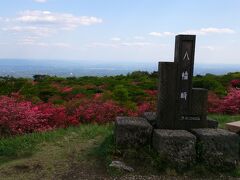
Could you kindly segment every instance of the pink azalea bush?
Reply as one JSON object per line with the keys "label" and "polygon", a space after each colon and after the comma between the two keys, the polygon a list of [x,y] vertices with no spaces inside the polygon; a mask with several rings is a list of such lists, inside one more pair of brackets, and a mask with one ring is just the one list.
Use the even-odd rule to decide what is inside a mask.
{"label": "pink azalea bush", "polygon": [[219,98],[215,95],[210,95],[208,99],[209,108],[209,112],[213,113],[230,114],[240,114],[240,90],[235,88],[231,88],[228,93],[225,97],[221,99]]}
{"label": "pink azalea bush", "polygon": [[72,92],[73,88],[71,87],[63,87],[61,91],[63,93],[67,93]]}
{"label": "pink azalea bush", "polygon": [[228,93],[221,102],[219,106],[218,111],[219,113],[232,114],[239,114],[240,112],[240,90],[238,89],[230,89]]}
{"label": "pink azalea bush", "polygon": [[28,133],[36,132],[40,132],[50,130],[61,127],[66,127],[70,125],[75,125],[79,123],[77,120],[76,116],[71,115],[67,115],[64,107],[55,107],[50,104],[43,104],[35,105],[28,101],[19,102],[15,99],[11,97],[1,96],[0,99],[0,134],[8,134],[12,135]]}
{"label": "pink azalea bush", "polygon": [[0,135],[13,135],[36,132],[41,132],[51,130],[58,128],[66,128],[66,127],[78,125],[82,123],[100,123],[98,124],[113,122],[117,116],[138,116],[142,114],[146,111],[151,110],[152,106],[150,103],[143,103],[138,105],[136,111],[129,110],[121,106],[115,102],[111,100],[104,101],[101,94],[95,94],[92,98],[86,99],[88,98],[83,99],[80,104],[75,109],[70,111],[64,106],[55,106],[50,103],[45,103],[33,104],[32,102],[19,100],[19,99],[14,97],[0,96]]}
{"label": "pink azalea bush", "polygon": [[99,100],[87,100],[79,106],[76,110],[76,115],[81,123],[100,123],[100,124],[114,121],[116,116],[119,115],[127,115],[125,109],[119,106],[114,102],[113,101],[109,101],[103,102]]}
{"label": "pink azalea bush", "polygon": [[[110,99],[106,99],[102,93],[97,93],[90,97],[83,94],[78,94],[74,96],[68,104],[56,106],[51,103],[39,103],[35,104],[29,101],[24,100],[19,93],[13,93],[11,97],[5,96],[0,96],[0,135],[14,135],[27,133],[49,131],[58,128],[65,128],[71,126],[75,126],[84,123],[96,123],[100,124],[113,122],[117,116],[141,116],[144,112],[151,111],[156,111],[156,91],[148,90],[150,91],[145,91],[148,95],[143,101],[138,103],[135,108],[128,109],[128,108]],[[228,94],[223,98],[219,98],[214,92],[209,92],[208,101],[208,111],[211,113],[240,114],[240,90],[236,88],[230,88]],[[69,92],[71,89],[67,89]]]}
{"label": "pink azalea bush", "polygon": [[103,101],[103,95],[98,93],[94,95],[92,99],[85,99],[76,110],[76,115],[81,123],[98,123],[100,124],[105,123],[114,122],[116,117],[119,116],[138,116],[142,115],[145,111],[150,111],[152,107],[150,103],[143,103],[138,105],[136,111],[131,110],[119,105],[117,102],[110,100]]}
{"label": "pink azalea bush", "polygon": [[234,88],[238,87],[239,89],[240,85],[240,79],[235,79],[230,82],[232,87]]}

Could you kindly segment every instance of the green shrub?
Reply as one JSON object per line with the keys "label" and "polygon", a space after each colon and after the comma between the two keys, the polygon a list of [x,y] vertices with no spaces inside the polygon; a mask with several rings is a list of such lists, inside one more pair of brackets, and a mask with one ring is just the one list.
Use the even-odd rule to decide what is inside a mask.
{"label": "green shrub", "polygon": [[113,91],[113,98],[118,101],[122,103],[128,101],[129,97],[129,94],[127,89],[122,85],[119,85],[115,86],[115,87]]}

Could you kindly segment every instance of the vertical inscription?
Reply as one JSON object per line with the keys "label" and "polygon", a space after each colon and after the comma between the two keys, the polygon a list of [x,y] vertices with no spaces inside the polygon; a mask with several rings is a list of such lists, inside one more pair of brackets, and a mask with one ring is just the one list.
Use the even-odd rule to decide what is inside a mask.
{"label": "vertical inscription", "polygon": [[180,73],[181,79],[179,86],[180,94],[180,114],[182,115],[186,115],[187,113],[188,115],[191,96],[192,81],[193,67],[192,49],[192,41],[182,41],[182,48],[179,66]]}
{"label": "vertical inscription", "polygon": [[177,115],[179,120],[183,116],[185,116],[190,115],[191,105],[192,82],[194,63],[195,39],[196,37],[193,35],[179,35],[177,36],[176,37],[175,58],[175,62],[178,63],[178,78],[177,87],[178,85],[177,95],[178,101],[177,99],[178,108],[178,112]]}

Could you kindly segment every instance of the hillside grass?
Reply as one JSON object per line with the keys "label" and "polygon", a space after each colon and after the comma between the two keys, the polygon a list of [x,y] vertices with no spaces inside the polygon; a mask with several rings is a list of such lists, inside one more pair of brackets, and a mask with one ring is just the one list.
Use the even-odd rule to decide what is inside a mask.
{"label": "hillside grass", "polygon": [[240,121],[240,115],[226,115],[214,114],[210,114],[209,116],[210,118],[219,122],[219,128],[225,128],[225,124],[230,122],[239,121]]}
{"label": "hillside grass", "polygon": [[[134,149],[123,151],[116,149],[114,141],[114,128],[112,124],[103,125],[89,124],[63,129],[59,129],[54,131],[42,133],[36,133],[20,136],[5,138],[0,139],[0,175],[1,179],[72,179],[85,179],[108,178],[122,176],[126,175],[126,172],[121,171],[108,167],[112,160],[119,160],[124,162],[134,168],[135,172],[129,175],[142,175],[146,176],[154,175],[164,177],[175,177],[179,178],[190,177],[204,178],[208,177],[215,178],[222,177],[226,178],[231,177],[240,177],[240,167],[233,171],[229,172],[220,172],[201,165],[194,166],[187,170],[181,171],[176,170],[170,166],[154,152],[150,146],[135,150]],[[224,129],[224,124],[228,122],[239,120],[240,116],[216,115],[210,115],[211,119],[215,119],[220,123],[220,127]]]}
{"label": "hillside grass", "polygon": [[108,136],[112,135],[112,125],[99,125],[89,124],[87,125],[82,125],[78,127],[72,127],[65,129],[59,129],[54,131],[42,133],[35,133],[17,137],[6,138],[0,139],[0,175],[1,179],[39,179],[40,176],[44,179],[53,179],[57,177],[57,179],[66,179],[75,175],[70,172],[74,169],[79,173],[82,171],[90,171],[92,167],[98,168],[99,171],[104,170],[103,166],[95,162],[96,160],[94,156],[89,159],[88,157],[92,151],[104,141]]}

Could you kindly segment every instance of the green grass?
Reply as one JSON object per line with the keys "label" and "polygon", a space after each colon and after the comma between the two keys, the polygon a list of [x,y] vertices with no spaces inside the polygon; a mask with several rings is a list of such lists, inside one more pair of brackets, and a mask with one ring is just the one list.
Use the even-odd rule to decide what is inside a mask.
{"label": "green grass", "polygon": [[240,115],[224,115],[212,114],[208,116],[210,117],[210,118],[215,120],[219,122],[219,128],[225,128],[225,124],[231,122],[236,121],[240,121]]}
{"label": "green grass", "polygon": [[[158,156],[156,152],[154,152],[150,146],[143,147],[139,149],[132,149],[124,150],[116,148],[114,140],[113,129],[113,125],[101,125],[90,124],[86,125],[81,125],[78,127],[72,127],[65,129],[60,129],[49,132],[41,133],[36,133],[20,136],[5,138],[0,139],[0,177],[11,179],[28,179],[42,177],[45,179],[63,179],[67,177],[81,177],[79,173],[96,173],[96,175],[100,177],[113,176],[113,177],[125,175],[126,172],[117,170],[108,166],[114,160],[119,160],[124,162],[136,170],[133,174],[142,175],[159,175],[165,177],[175,176],[176,177],[198,177],[202,178],[207,177],[226,177],[230,176],[235,177],[240,177],[240,167],[233,171],[229,172],[223,172],[216,170],[210,169],[201,164],[196,165],[182,171],[174,168],[163,158]],[[219,123],[221,128],[224,128],[224,124],[228,122],[239,120],[240,116],[216,115],[210,115],[211,118],[217,120]],[[36,174],[36,167],[38,170],[38,174]],[[93,168],[95,172],[91,172]]]}
{"label": "green grass", "polygon": [[[79,138],[86,139],[92,139],[98,135],[107,134],[109,134],[112,130],[112,125],[102,126],[96,125],[92,125],[88,124],[90,125],[82,125],[78,127],[72,127],[65,129],[60,129],[49,132],[41,133],[36,133],[20,136],[5,138],[0,139],[0,164],[4,162],[4,160],[11,159],[28,156],[34,153],[37,149],[37,145],[44,142],[53,142],[58,140],[70,134],[75,133],[77,134]],[[229,122],[235,121],[239,121],[240,119],[240,115],[235,116],[223,115],[209,115],[209,117],[219,122],[219,126],[220,128],[224,128],[225,124]],[[102,145],[102,148],[106,148],[106,147]],[[114,141],[110,139],[109,139],[108,141]]]}
{"label": "green grass", "polygon": [[42,133],[36,133],[13,137],[0,139],[0,164],[2,164],[6,162],[17,158],[21,158],[25,157],[30,156],[39,149],[38,145],[42,143],[46,143],[55,142],[62,139],[62,138],[70,136],[74,134],[79,138],[83,140],[89,140],[101,135],[102,136],[110,133],[112,128],[112,126],[111,125],[103,126],[96,125],[92,125],[88,124],[90,125],[82,125],[78,127],[72,127],[65,129],[60,129],[48,132]]}

